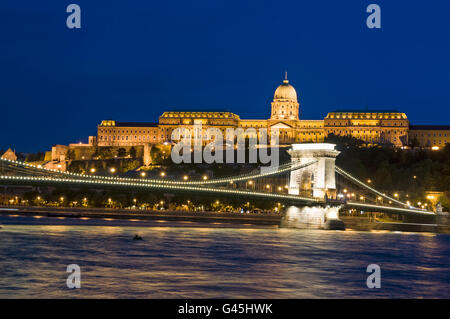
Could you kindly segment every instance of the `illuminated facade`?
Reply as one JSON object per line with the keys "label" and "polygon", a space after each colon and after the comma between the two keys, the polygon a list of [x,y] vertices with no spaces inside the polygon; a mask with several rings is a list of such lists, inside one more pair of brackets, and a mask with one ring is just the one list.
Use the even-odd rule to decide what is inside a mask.
{"label": "illuminated facade", "polygon": [[415,145],[425,147],[429,147],[440,148],[444,147],[446,143],[450,143],[450,126],[445,126],[415,125],[410,126],[409,136],[410,142],[413,146]]}
{"label": "illuminated facade", "polygon": [[326,136],[330,134],[345,136],[351,136],[368,144],[390,143],[398,147],[406,145],[408,140],[409,122],[405,113],[401,113],[396,111],[379,111],[375,112],[361,111],[336,111],[328,114],[324,120],[324,128]]}
{"label": "illuminated facade", "polygon": [[[271,106],[271,115],[269,119],[241,119],[238,115],[228,112],[203,112],[187,111],[164,112],[159,118],[159,123],[119,122],[111,120],[104,120],[98,127],[96,142],[98,146],[105,146],[128,147],[149,144],[158,144],[171,141],[172,132],[177,128],[182,127],[186,129],[192,137],[201,137],[204,143],[209,142],[205,132],[209,128],[216,128],[220,130],[225,138],[227,128],[254,129],[258,132],[262,127],[270,133],[271,129],[278,129],[280,134],[279,140],[281,144],[306,143],[310,142],[321,143],[330,134],[341,136],[351,136],[364,142],[367,146],[379,144],[391,144],[397,147],[407,146],[412,137],[418,141],[418,145],[423,147],[442,146],[450,142],[450,127],[440,126],[411,126],[405,113],[391,110],[385,111],[339,111],[331,112],[322,120],[305,120],[299,118],[299,110],[300,106],[295,88],[291,85],[286,77],[281,85],[276,89]],[[202,132],[194,132],[194,126],[197,122],[202,124]]]}

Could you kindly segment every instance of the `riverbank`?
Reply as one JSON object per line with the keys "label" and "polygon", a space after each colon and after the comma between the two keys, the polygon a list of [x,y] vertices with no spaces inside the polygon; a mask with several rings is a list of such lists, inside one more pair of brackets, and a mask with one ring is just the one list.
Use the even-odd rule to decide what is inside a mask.
{"label": "riverbank", "polygon": [[209,212],[207,211],[198,212],[184,211],[172,211],[166,210],[162,211],[148,210],[115,209],[99,208],[88,208],[76,207],[72,208],[62,207],[42,207],[20,206],[0,206],[0,214],[6,215],[16,214],[26,216],[34,216],[81,219],[82,218],[105,219],[128,220],[156,221],[160,220],[167,221],[181,221],[207,223],[238,224],[249,225],[279,226],[282,216],[276,213],[270,214],[244,213]]}
{"label": "riverbank", "polygon": [[428,224],[413,223],[393,222],[382,222],[376,221],[367,217],[341,216],[340,218],[345,224],[347,229],[351,230],[366,231],[391,231],[414,232],[422,232],[445,233],[450,234],[450,230],[448,225]]}
{"label": "riverbank", "polygon": [[[72,221],[78,221],[82,224],[88,225],[92,224],[88,220],[96,220],[110,226],[112,221],[116,221],[115,225],[127,225],[131,223],[139,221],[141,226],[153,226],[157,223],[171,222],[171,225],[177,224],[181,226],[188,223],[193,226],[197,224],[200,226],[208,225],[212,227],[280,227],[283,218],[283,214],[271,213],[267,214],[255,213],[236,213],[216,212],[168,211],[143,210],[73,207],[75,208],[61,207],[4,206],[0,206],[0,216],[18,216],[33,217],[38,220],[41,217],[47,217],[45,221],[47,223],[57,219],[67,219]],[[372,220],[366,217],[342,216],[340,218],[344,223],[347,230],[361,231],[387,231],[420,232],[450,233],[449,226],[439,226],[435,224],[421,224],[394,222],[381,222]]]}

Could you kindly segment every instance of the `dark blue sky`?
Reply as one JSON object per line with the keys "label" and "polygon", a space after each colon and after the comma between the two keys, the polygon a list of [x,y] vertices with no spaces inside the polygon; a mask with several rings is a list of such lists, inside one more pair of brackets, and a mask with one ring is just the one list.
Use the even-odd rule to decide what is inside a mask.
{"label": "dark blue sky", "polygon": [[[103,119],[154,122],[163,111],[181,109],[228,110],[246,118],[268,118],[274,90],[280,83],[287,68],[291,83],[296,87],[301,105],[301,117],[305,119],[321,119],[330,111],[343,108],[396,109],[405,112],[413,124],[450,124],[450,4],[448,0],[384,1],[295,0],[291,1],[236,0],[148,1],[53,0],[31,1],[3,0],[0,5],[0,106],[2,111],[0,149],[12,147],[19,151],[48,150],[52,144],[86,141],[88,135],[96,134],[96,125]],[[66,6],[71,3],[80,4],[82,11],[82,30],[71,30],[66,27]],[[366,28],[366,6],[371,3],[380,4],[382,11],[382,30]]]}

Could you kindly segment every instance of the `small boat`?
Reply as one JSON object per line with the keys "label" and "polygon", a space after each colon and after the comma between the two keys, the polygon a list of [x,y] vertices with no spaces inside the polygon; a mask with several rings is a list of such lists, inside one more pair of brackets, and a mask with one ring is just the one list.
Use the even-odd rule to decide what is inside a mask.
{"label": "small boat", "polygon": [[143,240],[143,238],[137,234],[136,234],[133,239],[134,240]]}

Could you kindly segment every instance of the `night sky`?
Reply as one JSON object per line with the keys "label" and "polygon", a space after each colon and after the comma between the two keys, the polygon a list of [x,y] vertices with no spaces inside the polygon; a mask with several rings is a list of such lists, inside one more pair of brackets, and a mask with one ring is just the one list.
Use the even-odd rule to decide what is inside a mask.
{"label": "night sky", "polygon": [[[0,104],[1,108],[0,149],[12,148],[24,152],[51,150],[51,145],[87,141],[87,136],[96,134],[96,126],[103,120],[155,122],[164,110],[227,110],[238,114],[242,118],[268,118],[274,90],[282,81],[286,69],[290,81],[298,91],[302,119],[322,119],[328,112],[338,109],[395,109],[405,112],[413,124],[450,124],[450,4],[449,0],[383,1],[295,0],[291,1],[235,0],[150,1],[50,0],[30,1],[2,0],[0,6]],[[368,29],[365,22],[367,17],[366,6],[371,3],[380,4],[382,12],[382,30]],[[71,3],[80,4],[82,12],[82,29],[66,28],[66,6]]]}

